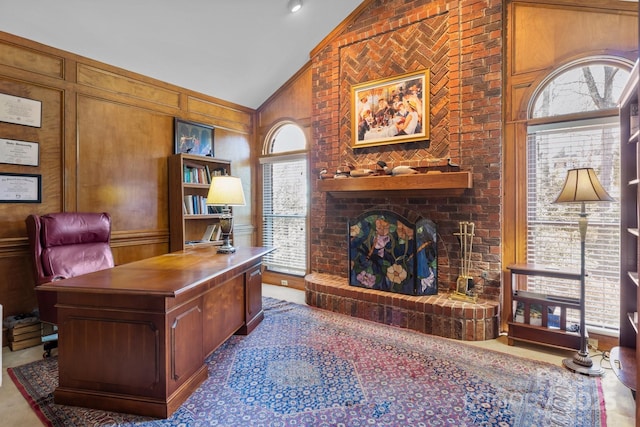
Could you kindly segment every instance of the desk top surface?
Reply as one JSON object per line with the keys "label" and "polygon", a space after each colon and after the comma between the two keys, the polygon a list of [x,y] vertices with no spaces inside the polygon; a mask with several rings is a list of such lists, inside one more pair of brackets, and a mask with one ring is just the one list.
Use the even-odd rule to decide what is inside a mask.
{"label": "desk top surface", "polygon": [[235,274],[234,269],[239,274],[242,269],[249,267],[274,249],[266,247],[238,247],[234,254],[218,254],[215,246],[191,248],[130,263],[76,277],[47,283],[36,287],[39,291],[74,292],[121,294],[138,294],[166,296],[176,296],[206,281],[224,277],[226,273]]}

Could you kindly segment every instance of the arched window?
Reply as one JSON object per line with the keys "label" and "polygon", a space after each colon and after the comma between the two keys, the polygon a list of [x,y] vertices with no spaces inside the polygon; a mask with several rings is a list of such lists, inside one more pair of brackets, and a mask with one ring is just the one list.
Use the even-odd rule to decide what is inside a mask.
{"label": "arched window", "polygon": [[[553,204],[564,182],[568,168],[593,167],[603,186],[616,202],[586,204],[589,221],[586,245],[586,267],[588,275],[586,282],[586,322],[590,329],[597,328],[599,333],[615,333],[619,328],[619,233],[620,207],[618,202],[620,193],[620,135],[617,103],[628,77],[632,64],[619,58],[597,57],[574,62],[556,71],[540,84],[530,103],[527,136],[527,262],[580,271],[580,238],[577,224],[581,204]],[[579,297],[579,282],[530,277],[527,283],[528,291],[574,298]],[[570,322],[578,323],[579,311],[568,314]]]}
{"label": "arched window", "polygon": [[278,249],[266,256],[263,263],[267,269],[274,272],[303,276],[307,273],[307,238],[308,190],[306,144],[306,138],[301,128],[293,122],[286,121],[276,124],[268,134],[264,145],[261,159],[263,182],[263,202],[262,206],[263,220],[262,244]]}

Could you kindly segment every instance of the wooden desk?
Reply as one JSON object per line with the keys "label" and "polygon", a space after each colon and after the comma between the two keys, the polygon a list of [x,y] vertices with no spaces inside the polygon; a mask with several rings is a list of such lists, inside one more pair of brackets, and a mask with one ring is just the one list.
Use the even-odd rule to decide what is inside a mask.
{"label": "wooden desk", "polygon": [[167,418],[184,402],[208,375],[204,359],[235,333],[247,334],[253,330],[264,317],[261,302],[261,260],[272,248],[239,248],[235,254],[216,254],[214,247],[188,249],[65,280],[45,284],[37,288],[37,292],[57,292],[59,346],[58,350],[59,384],[54,394],[55,403]]}

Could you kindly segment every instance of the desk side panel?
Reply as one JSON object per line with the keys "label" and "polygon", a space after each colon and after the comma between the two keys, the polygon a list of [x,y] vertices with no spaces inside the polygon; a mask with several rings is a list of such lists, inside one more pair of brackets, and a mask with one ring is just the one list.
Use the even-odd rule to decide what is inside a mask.
{"label": "desk side panel", "polygon": [[59,324],[59,387],[77,389],[160,398],[165,394],[165,367],[166,362],[163,349],[165,332],[165,321],[163,313],[155,313],[115,310],[84,309],[80,307],[69,307],[62,304],[58,307]]}
{"label": "desk side panel", "polygon": [[241,327],[243,326],[245,319],[244,300],[245,302],[244,275],[241,274],[208,291],[203,297],[204,312],[203,337],[205,356],[207,356],[214,351]]}

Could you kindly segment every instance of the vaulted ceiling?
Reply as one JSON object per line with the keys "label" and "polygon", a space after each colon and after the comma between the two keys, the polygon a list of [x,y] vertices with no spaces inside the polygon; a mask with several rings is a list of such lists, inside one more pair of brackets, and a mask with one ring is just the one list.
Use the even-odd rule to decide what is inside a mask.
{"label": "vaulted ceiling", "polygon": [[0,0],[0,30],[38,42],[251,108],[258,107],[309,60],[309,53],[337,26],[361,4],[363,0],[303,0],[303,9],[291,14],[287,8],[288,0],[111,0],[107,1],[89,0]]}

